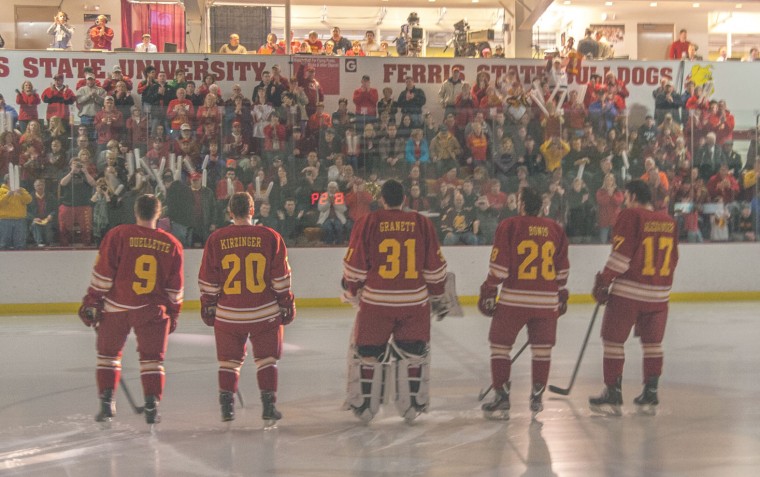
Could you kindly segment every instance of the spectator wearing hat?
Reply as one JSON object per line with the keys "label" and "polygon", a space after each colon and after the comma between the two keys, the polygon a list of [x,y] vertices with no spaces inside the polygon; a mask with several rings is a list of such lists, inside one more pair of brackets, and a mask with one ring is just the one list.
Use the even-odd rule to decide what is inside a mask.
{"label": "spectator wearing hat", "polygon": [[505,58],[505,54],[504,49],[502,45],[496,45],[494,51],[493,58]]}
{"label": "spectator wearing hat", "polygon": [[370,77],[367,75],[362,75],[361,84],[353,93],[353,100],[356,110],[356,121],[361,126],[368,122],[375,122],[377,119],[377,105],[379,98],[378,90],[370,85]]}
{"label": "spectator wearing hat", "polygon": [[133,86],[133,82],[131,78],[127,76],[123,75],[121,67],[119,64],[113,65],[111,76],[104,81],[102,86],[108,95],[113,95],[114,92],[119,81],[123,81],[125,84],[128,91],[132,91]]}
{"label": "spectator wearing hat", "polygon": [[53,78],[53,83],[47,88],[43,92],[41,96],[42,102],[47,104],[46,118],[49,122],[52,117],[59,117],[63,123],[68,129],[70,111],[68,107],[76,101],[76,96],[73,91],[64,84],[64,76],[61,74],[56,74]]}
{"label": "spectator wearing hat", "polygon": [[240,44],[240,36],[236,33],[232,33],[229,38],[229,43],[224,45],[220,48],[219,53],[226,54],[247,54],[247,48]]}
{"label": "spectator wearing hat", "polygon": [[86,73],[85,79],[87,83],[76,91],[76,103],[79,110],[80,123],[88,128],[88,135],[91,141],[95,138],[95,118],[97,114],[103,107],[106,95],[105,90],[101,87],[97,86],[94,73]]}
{"label": "spectator wearing hat", "polygon": [[151,35],[148,33],[143,33],[142,38],[142,42],[138,44],[135,48],[135,52],[150,53],[154,53],[158,52],[156,44],[151,43]]}
{"label": "spectator wearing hat", "polygon": [[304,63],[302,63],[298,66],[297,71],[296,80],[299,86],[303,88],[307,98],[306,111],[308,116],[310,117],[316,112],[318,103],[324,102],[324,92],[319,82],[315,77],[315,69],[313,65]]}
{"label": "spectator wearing hat", "polygon": [[444,109],[444,118],[449,114],[456,113],[455,107],[456,99],[462,91],[462,89],[464,82],[461,74],[461,70],[459,66],[453,66],[450,77],[443,82],[439,90],[438,95],[439,102]]}

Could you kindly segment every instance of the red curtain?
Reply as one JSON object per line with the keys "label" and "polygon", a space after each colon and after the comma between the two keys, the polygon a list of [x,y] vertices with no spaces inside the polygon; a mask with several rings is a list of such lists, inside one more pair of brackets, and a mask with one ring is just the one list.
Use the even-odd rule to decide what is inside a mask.
{"label": "red curtain", "polygon": [[151,33],[151,42],[157,46],[159,52],[163,52],[165,43],[175,43],[179,52],[185,52],[186,31],[185,14],[184,8],[180,5],[150,4],[141,4],[131,3],[126,0],[121,0],[121,8],[122,46],[133,48],[142,41],[142,33]]}

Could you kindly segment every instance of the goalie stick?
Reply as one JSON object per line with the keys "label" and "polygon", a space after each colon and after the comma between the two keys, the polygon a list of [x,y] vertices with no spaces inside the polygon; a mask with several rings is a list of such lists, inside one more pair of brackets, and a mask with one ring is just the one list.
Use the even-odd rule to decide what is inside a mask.
{"label": "goalie stick", "polygon": [[[480,392],[478,396],[478,401],[482,401],[485,397],[493,388],[493,384],[489,384],[489,386]],[[511,360],[513,364],[517,359],[524,351],[529,345],[529,341],[526,342],[519,350]]]}
{"label": "goalie stick", "polygon": [[549,385],[549,390],[554,393],[566,396],[570,393],[576,379],[583,356],[589,340],[590,335],[594,325],[601,304],[597,303],[584,339],[570,382],[567,388],[560,388],[553,385]]}

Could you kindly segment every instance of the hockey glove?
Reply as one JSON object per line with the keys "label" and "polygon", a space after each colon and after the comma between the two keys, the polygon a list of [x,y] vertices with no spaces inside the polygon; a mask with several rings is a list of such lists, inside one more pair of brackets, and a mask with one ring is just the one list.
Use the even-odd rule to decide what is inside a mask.
{"label": "hockey glove", "polygon": [[293,295],[290,291],[287,295],[278,298],[278,304],[281,317],[281,321],[283,325],[288,325],[295,319],[296,315],[296,308]]}
{"label": "hockey glove", "polygon": [[94,298],[87,294],[83,299],[82,303],[78,311],[78,315],[86,327],[97,327],[102,318],[102,313],[103,305],[102,301]]}
{"label": "hockey glove", "polygon": [[609,298],[609,283],[605,280],[600,271],[596,274],[594,286],[592,294],[596,302],[600,304],[606,304]]}
{"label": "hockey glove", "polygon": [[564,315],[567,311],[567,306],[569,297],[569,293],[567,289],[560,289],[558,293],[559,295],[559,304],[558,311],[560,316]]}
{"label": "hockey glove", "polygon": [[496,308],[497,287],[490,286],[485,282],[481,285],[478,303],[478,310],[485,316],[490,317],[494,316]]}
{"label": "hockey glove", "polygon": [[431,313],[436,317],[437,321],[441,321],[448,315],[451,310],[450,302],[445,294],[434,296],[430,296],[431,306]]}
{"label": "hockey glove", "polygon": [[216,306],[214,305],[202,305],[201,310],[201,317],[204,323],[208,326],[213,327],[215,322]]}
{"label": "hockey glove", "polygon": [[171,334],[176,330],[178,322],[178,317],[176,316],[169,316],[170,323],[169,330],[169,334]]}

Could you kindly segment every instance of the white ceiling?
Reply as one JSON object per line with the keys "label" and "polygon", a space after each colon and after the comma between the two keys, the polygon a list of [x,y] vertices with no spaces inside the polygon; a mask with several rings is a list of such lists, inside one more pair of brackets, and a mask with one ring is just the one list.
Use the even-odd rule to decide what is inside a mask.
{"label": "white ceiling", "polygon": [[[698,9],[706,13],[712,11],[729,11],[760,12],[760,1],[754,0],[722,0],[700,1],[696,2],[692,0],[669,0],[665,1],[657,1],[657,11],[666,14],[676,14],[686,8],[693,9],[695,2],[699,5]],[[471,0],[374,0],[362,4],[370,8],[384,7],[425,8],[500,8],[511,3],[498,0],[478,0],[476,4]],[[614,1],[612,6],[605,6],[605,0],[571,0],[571,5],[586,7],[604,7],[612,12],[627,13],[653,8],[649,6],[651,1],[630,0]],[[362,5],[356,0],[292,0],[293,9],[300,5],[309,5],[316,6],[327,5],[331,7],[350,6],[354,7]],[[283,0],[216,0],[216,3],[283,6]],[[555,0],[555,5],[564,5],[566,0]],[[536,3],[535,0],[527,0],[522,3],[529,5]],[[741,9],[736,9],[737,4],[741,5]],[[215,3],[211,0],[208,3]]]}

